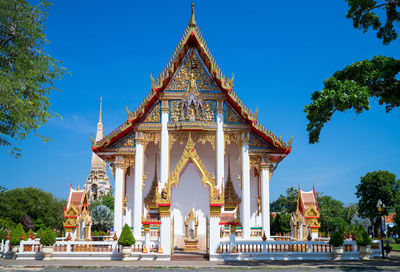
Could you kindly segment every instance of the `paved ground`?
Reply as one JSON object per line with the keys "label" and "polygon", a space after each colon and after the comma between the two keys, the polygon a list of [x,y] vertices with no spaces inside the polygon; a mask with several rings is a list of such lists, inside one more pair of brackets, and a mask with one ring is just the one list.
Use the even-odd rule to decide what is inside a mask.
{"label": "paved ground", "polygon": [[273,270],[293,272],[296,271],[321,271],[321,272],[334,271],[400,271],[400,252],[394,252],[391,258],[383,260],[379,259],[367,261],[342,261],[338,262],[330,261],[263,261],[229,262],[188,261],[157,262],[145,261],[134,261],[130,262],[114,261],[45,261],[0,260],[0,271],[43,271],[72,272],[91,271],[95,272],[112,271],[132,271],[143,272],[147,271],[162,272],[184,272],[188,271],[192,272],[209,271],[226,271],[233,272],[247,270],[266,271]]}

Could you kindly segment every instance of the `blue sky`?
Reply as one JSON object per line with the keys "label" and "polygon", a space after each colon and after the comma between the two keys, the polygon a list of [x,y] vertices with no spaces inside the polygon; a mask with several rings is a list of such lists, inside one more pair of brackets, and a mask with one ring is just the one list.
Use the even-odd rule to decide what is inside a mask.
{"label": "blue sky", "polygon": [[[375,101],[371,110],[358,116],[354,112],[338,113],[323,129],[319,144],[308,145],[304,105],[310,103],[311,92],[322,89],[322,82],[336,71],[356,61],[383,55],[400,58],[399,40],[388,46],[383,46],[372,31],[366,34],[354,29],[350,20],[346,19],[347,5],[344,0],[308,1],[195,1],[196,19],[207,44],[218,64],[226,75],[235,74],[235,90],[244,103],[251,109],[259,108],[259,122],[286,140],[294,136],[292,153],[280,164],[271,180],[270,190],[273,201],[289,187],[301,185],[302,189],[309,190],[315,182],[316,189],[345,202],[355,202],[355,186],[366,172],[377,170],[388,170],[400,176],[399,163],[400,152],[399,137],[400,110],[387,114]],[[103,122],[106,135],[126,120],[126,104],[132,111],[150,90],[150,73],[159,74],[167,63],[177,45],[190,17],[190,1],[113,1],[55,1],[49,15],[47,34],[50,43],[46,49],[55,59],[61,59],[71,74],[55,84],[62,90],[51,95],[51,109],[61,114],[64,119],[53,119],[40,129],[40,133],[52,138],[52,142],[44,144],[38,137],[30,136],[22,143],[23,157],[17,160],[0,151],[0,184],[9,189],[17,187],[34,186],[53,193],[57,197],[66,198],[71,180],[74,186],[83,185],[89,173],[91,152],[89,134],[95,132],[98,118],[99,98],[103,96]]]}

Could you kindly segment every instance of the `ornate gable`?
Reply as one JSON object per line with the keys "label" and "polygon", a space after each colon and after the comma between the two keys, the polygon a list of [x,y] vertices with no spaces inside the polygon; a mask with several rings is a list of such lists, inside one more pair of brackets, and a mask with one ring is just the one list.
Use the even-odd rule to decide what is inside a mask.
{"label": "ornate gable", "polygon": [[310,205],[312,206],[305,212],[305,217],[308,218],[313,218],[318,217],[318,218],[320,217],[320,213],[319,213],[314,205]]}
{"label": "ornate gable", "polygon": [[237,114],[227,102],[224,102],[224,124],[246,124],[242,118]]}
{"label": "ornate gable", "polygon": [[191,72],[193,71],[196,82],[197,87],[199,92],[219,92],[219,91],[213,80],[198,55],[197,51],[192,48],[187,53],[181,65],[175,74],[173,78],[167,87],[165,91],[168,92],[182,92],[186,91],[189,85],[190,80],[191,76]]}
{"label": "ornate gable", "polygon": [[161,121],[161,104],[159,100],[147,115],[142,122],[143,123],[160,123]]}
{"label": "ornate gable", "polygon": [[64,213],[64,217],[67,218],[76,218],[79,214],[78,210],[73,206],[73,205],[72,203]]}
{"label": "ornate gable", "polygon": [[273,147],[269,144],[253,133],[250,133],[249,140],[249,148],[255,150],[274,150],[277,149]]}

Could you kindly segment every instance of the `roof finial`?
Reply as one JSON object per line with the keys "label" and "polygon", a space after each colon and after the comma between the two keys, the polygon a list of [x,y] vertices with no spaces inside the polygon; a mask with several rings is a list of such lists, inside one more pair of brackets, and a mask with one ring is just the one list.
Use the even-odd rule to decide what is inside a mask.
{"label": "roof finial", "polygon": [[100,108],[99,119],[99,123],[102,123],[102,97],[100,97]]}
{"label": "roof finial", "polygon": [[191,27],[195,27],[196,25],[194,10],[194,4],[192,1],[191,10],[191,17],[188,25]]}

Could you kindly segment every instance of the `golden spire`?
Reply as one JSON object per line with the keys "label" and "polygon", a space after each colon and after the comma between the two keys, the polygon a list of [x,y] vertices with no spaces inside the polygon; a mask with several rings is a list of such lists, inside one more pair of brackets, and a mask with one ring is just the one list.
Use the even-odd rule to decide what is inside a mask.
{"label": "golden spire", "polygon": [[102,123],[102,97],[100,97],[100,109],[99,118],[99,122],[97,123]]}
{"label": "golden spire", "polygon": [[188,24],[191,27],[195,27],[196,25],[194,10],[194,4],[192,1],[191,10],[191,16],[190,20]]}

